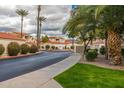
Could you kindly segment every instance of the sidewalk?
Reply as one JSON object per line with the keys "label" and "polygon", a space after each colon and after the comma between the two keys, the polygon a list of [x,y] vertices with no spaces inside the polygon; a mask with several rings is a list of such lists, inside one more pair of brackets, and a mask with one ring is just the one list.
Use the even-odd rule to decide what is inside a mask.
{"label": "sidewalk", "polygon": [[12,88],[12,87],[15,88],[44,88],[42,87],[49,88],[57,88],[57,87],[61,88],[61,85],[60,85],[52,78],[59,74],[63,72],[78,62],[79,62],[79,61],[81,57],[79,54],[73,54],[73,55],[63,60],[62,61],[47,67],[33,72],[31,72],[27,74],[25,74],[21,76],[15,77],[17,78],[10,79],[6,81],[0,82],[0,87],[9,88],[9,87]]}

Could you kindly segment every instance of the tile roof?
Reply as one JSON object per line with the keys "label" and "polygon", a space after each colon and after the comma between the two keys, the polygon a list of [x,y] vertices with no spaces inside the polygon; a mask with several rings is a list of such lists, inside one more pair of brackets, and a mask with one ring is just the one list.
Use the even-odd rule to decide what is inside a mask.
{"label": "tile roof", "polygon": [[[21,33],[19,32],[12,32],[19,35],[21,35]],[[26,33],[22,33],[23,37],[25,35],[29,35]]]}
{"label": "tile roof", "polygon": [[1,32],[0,33],[0,38],[6,39],[10,39],[15,40],[26,41],[24,39],[17,37],[18,36],[11,33]]}

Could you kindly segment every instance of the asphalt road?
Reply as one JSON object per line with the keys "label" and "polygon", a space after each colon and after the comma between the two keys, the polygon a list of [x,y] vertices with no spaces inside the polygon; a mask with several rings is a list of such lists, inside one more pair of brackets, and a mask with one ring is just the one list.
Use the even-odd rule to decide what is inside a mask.
{"label": "asphalt road", "polygon": [[42,53],[41,53],[31,56],[24,57],[20,58],[10,59],[0,60],[0,82],[3,81],[13,78],[26,73],[37,70],[44,67],[54,64],[61,61],[62,60],[70,56],[71,54],[71,52],[44,52]]}

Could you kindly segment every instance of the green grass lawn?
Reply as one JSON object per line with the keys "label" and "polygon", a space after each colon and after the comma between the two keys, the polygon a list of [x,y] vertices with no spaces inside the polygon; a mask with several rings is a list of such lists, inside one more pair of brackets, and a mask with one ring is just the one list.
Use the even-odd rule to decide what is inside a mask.
{"label": "green grass lawn", "polygon": [[124,89],[124,71],[114,70],[98,67],[93,65],[83,64],[77,63],[79,64],[77,64],[68,70],[64,72],[56,77],[54,79],[64,87],[67,88],[121,88],[123,87]]}

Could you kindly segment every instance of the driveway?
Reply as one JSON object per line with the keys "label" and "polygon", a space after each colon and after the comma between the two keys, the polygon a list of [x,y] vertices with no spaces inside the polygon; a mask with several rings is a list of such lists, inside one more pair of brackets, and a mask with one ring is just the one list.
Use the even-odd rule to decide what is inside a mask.
{"label": "driveway", "polygon": [[61,61],[62,60],[68,57],[73,53],[69,52],[64,52],[58,51],[60,52],[44,52],[31,56],[24,57],[12,59],[8,59],[0,60],[0,82],[3,81],[16,77],[23,74],[28,73],[32,71],[39,70],[37,69],[43,68],[50,65],[54,64]]}

